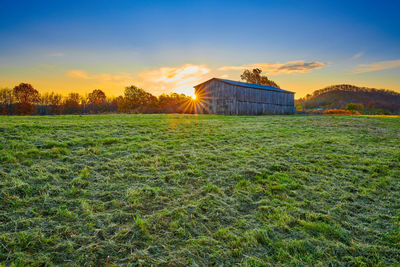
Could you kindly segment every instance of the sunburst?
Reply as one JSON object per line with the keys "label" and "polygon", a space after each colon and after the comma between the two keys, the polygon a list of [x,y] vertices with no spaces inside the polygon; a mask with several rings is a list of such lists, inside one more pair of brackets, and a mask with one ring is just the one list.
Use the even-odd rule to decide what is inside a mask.
{"label": "sunburst", "polygon": [[189,98],[182,104],[183,108],[183,113],[196,114],[198,114],[211,113],[208,107],[208,97],[198,94],[199,95],[194,94]]}

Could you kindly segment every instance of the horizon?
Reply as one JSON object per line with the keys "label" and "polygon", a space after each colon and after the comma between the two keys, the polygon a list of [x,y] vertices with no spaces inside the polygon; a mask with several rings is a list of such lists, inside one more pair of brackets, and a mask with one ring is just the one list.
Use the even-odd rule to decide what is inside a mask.
{"label": "horizon", "polygon": [[126,86],[135,85],[155,95],[174,92],[192,95],[194,86],[214,77],[240,81],[240,75],[244,69],[261,68],[268,77],[279,84],[282,89],[293,91],[297,99],[327,86],[338,84],[351,84],[356,86],[390,90],[400,92],[400,22],[395,16],[400,4],[392,1],[353,1],[349,4],[344,1],[327,2],[309,1],[301,3],[288,1],[253,2],[249,5],[244,5],[237,1],[208,2],[171,1],[167,3],[156,1],[149,3],[126,1],[115,3],[94,1],[58,3],[52,1],[20,2],[5,1],[3,9],[4,15],[0,20],[0,35],[3,41],[0,45],[0,87],[12,88],[22,82],[30,83],[42,93],[52,91],[65,95],[71,92],[78,92],[83,95],[100,88],[109,96],[121,95]]}

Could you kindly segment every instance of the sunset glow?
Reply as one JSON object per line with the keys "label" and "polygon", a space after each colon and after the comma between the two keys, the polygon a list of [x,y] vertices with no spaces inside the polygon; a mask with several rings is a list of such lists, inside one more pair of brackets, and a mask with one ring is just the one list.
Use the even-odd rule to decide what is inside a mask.
{"label": "sunset glow", "polygon": [[0,207],[1,213],[0,266],[293,266],[400,266],[400,152],[400,0],[268,1],[187,0],[151,1],[128,0],[108,1],[1,0],[0,26]]}
{"label": "sunset glow", "polygon": [[[238,80],[244,69],[259,68],[282,88],[296,92],[296,98],[333,84],[349,84],[400,91],[400,22],[397,18],[398,3],[392,0],[380,5],[373,1],[363,1],[362,6],[355,2],[341,1],[328,4],[320,1],[294,2],[290,4],[270,1],[245,5],[234,2],[203,2],[191,5],[176,1],[137,2],[133,1],[122,1],[117,4],[109,1],[93,4],[89,2],[79,3],[80,8],[75,8],[75,4],[49,1],[27,2],[21,7],[10,0],[2,4],[3,16],[1,20],[0,35],[2,39],[0,46],[0,88],[11,87],[26,81],[42,92],[57,92],[65,95],[73,91],[86,94],[97,88],[103,90],[108,95],[121,95],[126,86],[136,85],[155,95],[174,92],[192,95],[192,87],[214,77]],[[207,17],[207,20],[192,19],[195,17]],[[262,19],[267,13],[269,20]],[[371,16],[375,19],[372,25]]]}

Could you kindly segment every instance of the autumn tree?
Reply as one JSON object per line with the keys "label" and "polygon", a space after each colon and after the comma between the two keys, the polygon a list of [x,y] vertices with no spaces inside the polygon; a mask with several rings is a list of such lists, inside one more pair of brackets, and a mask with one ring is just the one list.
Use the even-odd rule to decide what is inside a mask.
{"label": "autumn tree", "polygon": [[117,107],[117,110],[120,112],[128,112],[130,110],[130,106],[127,100],[122,96],[118,96],[118,97],[114,99],[114,101]]}
{"label": "autumn tree", "polygon": [[27,83],[22,83],[17,86],[15,86],[13,90],[13,94],[17,102],[17,105],[16,110],[18,114],[23,115],[32,114],[34,110],[34,108],[33,104],[39,100],[39,93],[35,88],[34,90],[33,86]]}
{"label": "autumn tree", "polygon": [[174,113],[179,113],[186,112],[190,113],[193,112],[192,108],[193,106],[187,104],[192,102],[190,97],[187,96],[183,94],[173,93],[169,93],[171,94],[163,94],[158,97],[158,104],[161,112],[169,113],[173,112]]}
{"label": "autumn tree", "polygon": [[138,108],[138,107],[147,105],[148,106],[155,105],[153,104],[157,103],[157,98],[151,94],[142,89],[133,85],[125,88],[124,97],[127,104],[132,109]]}
{"label": "autumn tree", "polygon": [[39,103],[41,107],[39,108],[40,114],[46,114],[44,115],[55,114],[61,114],[62,96],[61,94],[57,94],[53,92],[49,93],[47,92],[42,94],[41,93]]}
{"label": "autumn tree", "polygon": [[72,114],[81,113],[80,104],[82,97],[77,93],[71,93],[64,99],[63,104],[63,112],[66,114]]}
{"label": "autumn tree", "polygon": [[274,81],[267,79],[269,78],[265,75],[262,75],[262,70],[257,68],[251,71],[249,70],[245,70],[241,76],[240,76],[242,80],[244,80],[249,83],[253,83],[257,84],[270,86],[278,88],[280,88],[278,84],[277,85]]}
{"label": "autumn tree", "polygon": [[52,92],[49,97],[49,104],[51,108],[51,113],[54,114],[60,114],[61,112],[62,99],[62,95],[58,94],[56,94],[53,92]]}
{"label": "autumn tree", "polygon": [[107,104],[106,97],[105,93],[101,90],[100,89],[96,89],[87,95],[87,96],[83,103],[82,103],[84,107],[84,112],[97,113],[102,112],[106,112],[107,110]]}
{"label": "autumn tree", "polygon": [[42,93],[39,98],[37,110],[39,114],[45,115],[54,114],[59,114],[60,112],[60,108],[62,100],[62,95],[52,92],[50,93],[48,92],[44,93]]}
{"label": "autumn tree", "polygon": [[12,112],[12,108],[14,103],[14,98],[13,91],[12,89],[4,88],[2,89],[0,89],[0,114],[3,115],[10,115],[14,112]]}
{"label": "autumn tree", "polygon": [[102,103],[106,100],[106,96],[104,92],[103,91],[99,89],[96,89],[89,93],[87,99],[89,104],[98,104]]}

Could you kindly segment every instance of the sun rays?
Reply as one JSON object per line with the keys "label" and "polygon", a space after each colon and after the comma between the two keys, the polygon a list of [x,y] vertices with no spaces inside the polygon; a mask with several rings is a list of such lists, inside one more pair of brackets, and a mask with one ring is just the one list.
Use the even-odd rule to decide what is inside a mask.
{"label": "sun rays", "polygon": [[209,98],[203,95],[199,94],[194,94],[189,98],[182,104],[183,108],[183,113],[196,114],[206,114],[211,113],[210,109],[208,108],[208,104]]}

